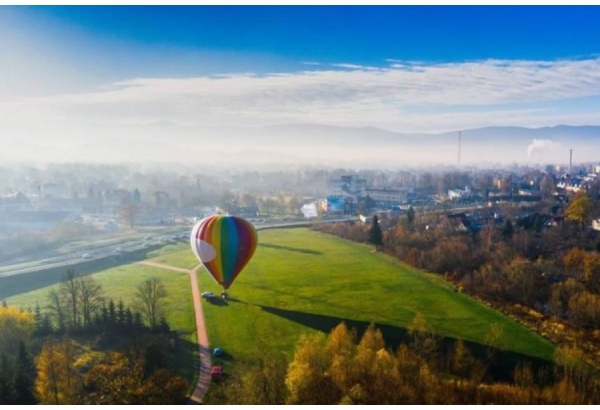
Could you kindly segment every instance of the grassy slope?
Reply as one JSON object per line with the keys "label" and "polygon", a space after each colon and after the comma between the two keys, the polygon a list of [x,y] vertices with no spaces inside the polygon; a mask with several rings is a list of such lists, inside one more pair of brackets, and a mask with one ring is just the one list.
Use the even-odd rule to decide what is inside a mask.
{"label": "grassy slope", "polygon": [[[551,359],[553,347],[549,342],[497,312],[452,289],[450,285],[435,275],[419,272],[365,246],[301,228],[260,231],[256,254],[229,291],[234,300],[225,305],[203,303],[211,345],[224,347],[230,358],[246,361],[273,348],[290,354],[299,335],[315,330],[326,331],[343,319],[353,326],[374,322],[378,325],[401,331],[412,322],[417,312],[421,312],[439,335],[483,343],[491,325],[496,322],[503,327],[503,337],[500,342],[509,350],[544,359]],[[98,273],[94,276],[103,287],[105,292],[116,300],[122,298],[126,303],[131,300],[136,284],[149,277],[158,276],[167,285],[169,293],[169,320],[174,328],[183,332],[188,342],[196,343],[192,305],[188,275],[137,265],[126,265]],[[198,263],[192,253],[181,244],[152,254],[157,262],[190,269]],[[24,306],[44,305],[48,287],[6,299],[8,303]],[[190,344],[181,358],[182,370],[192,382],[195,367],[194,348]],[[221,291],[202,268],[199,277],[201,290]]]}
{"label": "grassy slope", "polygon": [[[412,322],[417,312],[421,312],[439,335],[483,344],[492,324],[497,322],[504,331],[500,343],[509,350],[544,359],[551,359],[553,348],[551,343],[500,313],[462,294],[454,292],[451,286],[435,275],[422,273],[404,265],[383,254],[374,254],[371,248],[304,229],[260,231],[259,246],[253,259],[231,288],[230,293],[235,300],[224,306],[205,303],[205,312],[211,345],[224,347],[234,357],[249,358],[252,351],[259,351],[270,345],[290,353],[297,336],[311,329],[324,330],[343,319],[404,328]],[[200,276],[200,290],[220,291],[204,271]]]}

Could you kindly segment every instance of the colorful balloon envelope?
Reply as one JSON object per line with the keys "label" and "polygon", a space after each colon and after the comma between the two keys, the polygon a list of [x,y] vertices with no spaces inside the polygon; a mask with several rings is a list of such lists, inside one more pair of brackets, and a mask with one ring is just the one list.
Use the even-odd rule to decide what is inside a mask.
{"label": "colorful balloon envelope", "polygon": [[256,230],[250,222],[240,217],[228,215],[213,215],[198,222],[192,230],[190,239],[192,251],[217,283],[221,285],[224,289],[228,289],[236,278],[246,265],[254,254],[258,240]]}

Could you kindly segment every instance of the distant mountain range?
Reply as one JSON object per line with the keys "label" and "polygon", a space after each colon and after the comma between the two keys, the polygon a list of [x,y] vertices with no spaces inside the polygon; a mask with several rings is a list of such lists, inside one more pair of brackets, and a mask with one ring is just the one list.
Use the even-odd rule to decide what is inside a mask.
{"label": "distant mountain range", "polygon": [[[407,166],[431,166],[439,164],[458,165],[458,131],[433,134],[399,133],[373,127],[345,127],[311,124],[296,124],[249,128],[235,127],[219,128],[188,126],[181,126],[167,122],[113,128],[99,128],[83,133],[73,133],[68,140],[19,139],[12,143],[10,160],[21,159],[54,161],[105,162],[154,162],[231,167],[250,166],[254,168],[305,165],[358,168],[365,167],[382,167],[399,168]],[[600,162],[600,126],[559,126],[538,128],[510,127],[487,127],[461,131],[461,165],[521,163],[538,164],[556,163],[565,164],[569,162],[569,150],[573,148],[573,160],[575,164],[582,162]]]}

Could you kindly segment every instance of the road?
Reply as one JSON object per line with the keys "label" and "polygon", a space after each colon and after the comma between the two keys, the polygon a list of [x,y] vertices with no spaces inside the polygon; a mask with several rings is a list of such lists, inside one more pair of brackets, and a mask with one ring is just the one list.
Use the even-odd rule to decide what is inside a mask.
{"label": "road", "polygon": [[[84,261],[105,258],[123,253],[136,251],[154,246],[188,241],[191,227],[166,233],[159,233],[149,234],[144,237],[126,238],[108,243],[105,241],[99,244],[89,243],[78,247],[67,253],[48,257],[32,254],[29,260],[16,263],[0,263],[0,277],[10,276],[58,267],[67,267]],[[279,221],[277,222],[270,222],[256,223],[254,227],[258,230],[282,227],[309,226],[312,221]],[[353,218],[332,218],[321,222],[336,222],[357,219]]]}
{"label": "road", "polygon": [[188,403],[191,404],[200,404],[211,382],[211,373],[212,365],[210,348],[205,323],[197,277],[198,270],[202,267],[201,263],[191,270],[184,269],[150,261],[142,261],[137,263],[139,264],[189,274],[190,278],[195,317],[198,345],[198,352],[200,361],[199,372],[196,385]]}

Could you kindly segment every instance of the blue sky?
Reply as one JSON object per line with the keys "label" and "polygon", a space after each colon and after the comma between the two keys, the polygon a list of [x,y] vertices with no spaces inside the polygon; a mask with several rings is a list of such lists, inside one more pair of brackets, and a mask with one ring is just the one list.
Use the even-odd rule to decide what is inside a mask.
{"label": "blue sky", "polygon": [[[72,46],[73,53],[98,53],[106,57],[117,57],[134,66],[132,70],[162,70],[160,62],[155,60],[149,67],[138,63],[137,67],[130,60],[142,53],[188,55],[196,53],[217,53],[228,64],[230,57],[242,69],[268,70],[274,68],[291,69],[303,61],[381,65],[388,59],[411,60],[430,62],[452,62],[487,59],[514,59],[547,60],[588,57],[599,53],[600,35],[600,8],[596,6],[571,7],[515,6],[430,6],[418,7],[314,6],[242,7],[226,6],[204,7],[28,7],[12,8],[7,16],[42,41]],[[223,70],[234,70],[238,67],[224,64]],[[185,76],[193,70],[180,67]],[[130,58],[123,54],[123,50],[134,53]],[[268,64],[261,63],[261,59],[270,60]]]}
{"label": "blue sky", "polygon": [[31,139],[51,135],[69,145],[81,129],[125,135],[131,127],[167,123],[180,127],[256,127],[287,124],[310,123],[357,127],[373,126],[399,132],[438,132],[498,125],[537,127],[564,124],[600,124],[600,7],[523,7],[459,6],[317,7],[302,6],[258,7],[111,7],[0,7],[0,78],[7,79],[0,82],[0,132]]}

